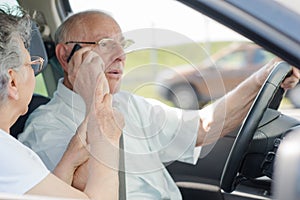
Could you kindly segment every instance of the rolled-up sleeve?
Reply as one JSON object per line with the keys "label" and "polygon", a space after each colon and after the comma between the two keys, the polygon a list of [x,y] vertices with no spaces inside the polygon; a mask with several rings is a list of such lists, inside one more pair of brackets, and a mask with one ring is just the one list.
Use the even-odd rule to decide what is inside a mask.
{"label": "rolled-up sleeve", "polygon": [[187,111],[176,108],[170,107],[159,102],[155,100],[148,100],[149,105],[143,108],[144,109],[143,124],[144,131],[148,140],[149,147],[152,152],[157,152],[162,162],[171,162],[177,160],[189,163],[195,164],[197,161],[201,151],[201,147],[196,147],[197,136],[199,125],[200,113],[197,111]]}

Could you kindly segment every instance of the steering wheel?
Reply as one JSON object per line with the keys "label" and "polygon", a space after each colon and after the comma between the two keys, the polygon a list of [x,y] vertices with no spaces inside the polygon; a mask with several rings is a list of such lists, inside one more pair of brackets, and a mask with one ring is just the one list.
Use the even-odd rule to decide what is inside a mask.
{"label": "steering wheel", "polygon": [[225,165],[223,171],[221,179],[221,187],[224,191],[229,193],[234,190],[238,183],[237,179],[237,175],[242,163],[243,158],[247,151],[251,141],[252,141],[254,134],[265,111],[271,102],[276,93],[285,77],[291,72],[292,68],[290,65],[285,62],[279,62],[274,68],[263,85],[253,103],[239,131],[230,152]]}

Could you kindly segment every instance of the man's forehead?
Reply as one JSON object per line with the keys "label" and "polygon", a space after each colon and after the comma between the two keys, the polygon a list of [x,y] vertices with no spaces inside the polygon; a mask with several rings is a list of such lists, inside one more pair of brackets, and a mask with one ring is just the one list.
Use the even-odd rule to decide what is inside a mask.
{"label": "man's forehead", "polygon": [[84,36],[91,37],[95,39],[108,38],[118,38],[118,39],[123,37],[121,30],[119,26],[112,18],[108,17],[95,16],[95,17],[89,19],[87,18],[81,22],[84,22],[78,28],[78,33],[84,34]]}
{"label": "man's forehead", "polygon": [[85,16],[80,20],[81,24],[81,25],[91,27],[96,27],[109,28],[113,29],[120,30],[120,26],[119,25],[112,17],[101,14],[93,14]]}

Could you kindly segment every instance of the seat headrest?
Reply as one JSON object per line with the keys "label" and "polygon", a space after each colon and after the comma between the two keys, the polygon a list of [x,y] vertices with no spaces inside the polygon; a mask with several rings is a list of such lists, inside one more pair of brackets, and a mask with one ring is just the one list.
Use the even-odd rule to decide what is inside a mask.
{"label": "seat headrest", "polygon": [[36,23],[34,22],[32,22],[32,30],[30,44],[29,49],[30,55],[34,55],[39,56],[43,58],[44,58],[44,61],[43,68],[44,70],[47,65],[48,61],[48,58],[44,43],[38,27]]}

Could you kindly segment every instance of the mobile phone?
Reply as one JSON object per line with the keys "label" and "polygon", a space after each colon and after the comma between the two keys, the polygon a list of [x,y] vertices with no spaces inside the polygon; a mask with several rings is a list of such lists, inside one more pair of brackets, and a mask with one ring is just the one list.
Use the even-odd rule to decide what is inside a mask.
{"label": "mobile phone", "polygon": [[81,48],[82,48],[79,44],[75,44],[68,58],[67,57],[67,62],[69,62],[76,51],[80,49]]}

